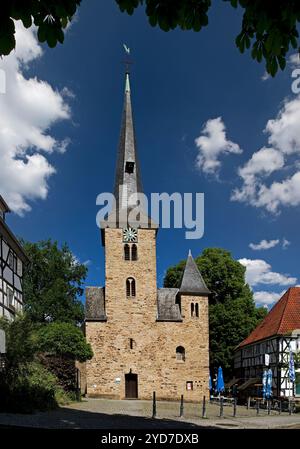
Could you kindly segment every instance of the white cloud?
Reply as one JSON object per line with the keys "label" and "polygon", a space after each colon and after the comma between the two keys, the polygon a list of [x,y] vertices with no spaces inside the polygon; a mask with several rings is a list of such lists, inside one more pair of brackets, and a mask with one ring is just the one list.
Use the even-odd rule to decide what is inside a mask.
{"label": "white cloud", "polygon": [[92,264],[92,260],[88,259],[82,262],[81,261],[79,257],[73,253],[73,255],[72,253],[73,258],[72,262],[73,266],[81,265],[85,265],[86,267]]}
{"label": "white cloud", "polygon": [[285,238],[281,239],[283,240],[278,239],[268,240],[264,239],[262,240],[258,243],[250,243],[249,246],[252,250],[267,250],[272,248],[281,244],[282,249],[287,249],[291,243],[290,241]]}
{"label": "white cloud", "polygon": [[48,178],[55,173],[55,169],[50,163],[46,156],[55,151],[64,152],[69,144],[69,139],[59,141],[49,134],[49,130],[58,120],[70,119],[70,110],[62,95],[47,83],[36,78],[26,78],[24,71],[35,60],[42,56],[42,50],[38,43],[33,29],[25,29],[20,23],[16,21],[16,51],[0,61],[0,68],[4,70],[6,75],[6,93],[1,95],[0,108],[0,191],[8,203],[11,209],[20,215],[31,209],[29,202],[36,199],[46,199],[48,192]]}
{"label": "white cloud", "polygon": [[289,245],[290,247],[291,242],[285,238],[284,238],[282,242],[282,247],[283,249],[287,249],[288,247]]}
{"label": "white cloud", "polygon": [[242,265],[246,267],[246,282],[252,287],[261,284],[270,285],[274,285],[291,286],[296,284],[297,278],[291,276],[287,274],[283,274],[272,271],[272,266],[265,261],[261,259],[251,259],[243,258],[239,260]]}
{"label": "white cloud", "polygon": [[195,139],[195,143],[198,149],[199,153],[196,160],[196,166],[205,173],[210,174],[216,174],[221,166],[220,156],[231,153],[236,154],[243,153],[239,145],[227,139],[225,125],[221,117],[209,120],[205,123],[200,136]]}
{"label": "white cloud", "polygon": [[280,241],[279,239],[269,240],[270,241],[263,239],[265,240],[261,240],[258,244],[250,243],[249,246],[251,249],[256,250],[266,250],[274,247],[278,245]]}
{"label": "white cloud", "polygon": [[[261,207],[273,213],[279,213],[282,206],[296,206],[300,205],[300,176],[299,165],[296,164],[300,162],[300,134],[299,130],[300,116],[300,95],[290,100],[285,100],[276,118],[268,121],[264,131],[268,134],[268,143],[271,147],[264,147],[254,153],[250,159],[244,166],[239,168],[238,172],[243,182],[242,187],[233,191],[231,198],[233,200],[247,203],[255,207]],[[289,158],[293,154],[299,161],[293,161],[296,171],[292,174],[280,180],[272,180],[268,185],[265,179],[276,172],[281,173],[286,166]]]}
{"label": "white cloud", "polygon": [[284,154],[300,153],[300,135],[299,131],[300,111],[300,97],[298,96],[290,100],[285,100],[283,105],[276,118],[268,121],[265,130],[269,134],[268,143],[275,147]]}
{"label": "white cloud", "polygon": [[293,67],[291,68],[295,68],[299,66],[300,64],[300,58],[299,53],[293,53],[295,54],[291,54],[288,59],[288,63]]}
{"label": "white cloud", "polygon": [[261,78],[262,81],[265,81],[270,79],[271,77],[271,75],[267,72],[265,71]]}
{"label": "white cloud", "polygon": [[298,206],[300,203],[300,171],[292,176],[286,179],[281,182],[276,181],[272,183],[270,187],[263,185],[260,186],[256,203],[257,207],[265,207],[269,211],[275,213],[279,212],[279,206]]}
{"label": "white cloud", "polygon": [[257,306],[262,306],[267,307],[278,301],[281,298],[285,292],[285,290],[279,293],[277,292],[260,291],[254,292],[254,300]]}

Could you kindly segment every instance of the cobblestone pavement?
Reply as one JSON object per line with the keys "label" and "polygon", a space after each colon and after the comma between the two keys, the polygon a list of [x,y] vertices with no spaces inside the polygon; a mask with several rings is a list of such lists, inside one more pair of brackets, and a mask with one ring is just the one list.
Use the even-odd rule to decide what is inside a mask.
{"label": "cobblestone pavement", "polygon": [[184,416],[179,418],[179,402],[157,402],[157,418],[152,420],[152,405],[151,401],[128,400],[124,401],[97,399],[85,399],[80,403],[75,403],[51,412],[41,412],[30,415],[10,414],[0,414],[0,427],[9,425],[44,428],[103,429],[122,429],[181,428],[192,429],[197,427],[212,428],[300,428],[300,414],[289,415],[285,413],[280,414],[272,410],[269,416],[265,410],[261,410],[258,417],[255,410],[240,406],[237,407],[237,415],[234,419],[232,406],[224,406],[224,417],[219,417],[219,408],[217,404],[207,404],[207,419],[201,419],[202,404],[184,404]]}

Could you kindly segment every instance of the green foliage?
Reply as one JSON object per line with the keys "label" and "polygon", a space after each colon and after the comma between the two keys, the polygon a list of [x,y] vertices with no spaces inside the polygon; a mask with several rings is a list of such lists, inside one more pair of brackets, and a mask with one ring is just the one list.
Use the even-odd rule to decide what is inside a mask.
{"label": "green foliage", "polygon": [[0,380],[0,396],[1,394],[0,409],[1,412],[23,413],[31,413],[36,410],[46,411],[57,407],[57,404],[55,396],[56,392],[59,388],[55,377],[39,364],[34,362],[27,365],[27,372],[17,377],[11,382],[1,379]]}
{"label": "green foliage", "polygon": [[7,55],[14,49],[16,44],[15,37],[15,27],[14,20],[21,20],[24,26],[28,29],[33,23],[37,28],[38,38],[40,42],[46,42],[49,47],[55,47],[58,42],[63,43],[64,39],[64,30],[71,21],[81,3],[81,0],[25,0],[2,0],[1,4],[0,27],[0,56]]}
{"label": "green foliage", "polygon": [[[0,319],[0,328],[5,330],[6,336],[6,345],[7,353],[5,359],[5,369],[0,372],[0,411],[24,413],[30,413],[36,410],[48,410],[54,408],[59,404],[65,404],[74,399],[69,392],[75,390],[75,362],[74,357],[78,356],[82,361],[92,356],[91,347],[86,343],[81,330],[69,323],[54,323],[45,325],[33,324],[27,315],[18,315],[14,320]],[[45,350],[57,351],[60,355],[57,360],[60,369],[52,369],[51,364],[43,363],[43,355],[40,354],[38,360],[37,353],[43,346]],[[44,342],[48,335],[49,343]],[[59,341],[65,339],[64,343]],[[72,360],[67,358],[72,356]],[[64,388],[68,384],[68,388]]]}
{"label": "green foliage", "polygon": [[25,309],[32,321],[43,323],[55,321],[61,321],[75,323],[82,322],[84,318],[84,312],[82,302],[76,298],[83,294],[83,282],[86,276],[87,271],[87,267],[75,261],[72,253],[66,244],[59,248],[57,243],[49,240],[36,243],[22,242],[30,261],[29,265],[26,268],[24,279],[24,293],[26,300]]}
{"label": "green foliage", "polygon": [[93,353],[90,344],[87,343],[81,330],[70,323],[64,323],[54,322],[40,327],[35,336],[36,338],[36,347],[39,352],[66,357],[83,362],[93,357]]}
{"label": "green foliage", "polygon": [[[203,251],[202,255],[196,258],[195,261],[209,289],[212,293],[210,300],[211,303],[223,302],[228,298],[235,299],[240,297],[240,296],[248,293],[248,288],[245,284],[245,268],[237,261],[233,259],[230,252],[219,248],[208,248]],[[185,265],[185,261],[181,261],[179,264],[168,269],[164,281],[164,287],[179,287],[184,269]]]}
{"label": "green foliage", "polygon": [[[224,368],[225,374],[230,375],[233,367],[233,356],[234,348],[256,327],[259,322],[266,314],[265,308],[256,308],[251,290],[245,282],[245,268],[237,261],[233,259],[230,252],[223,249],[215,248],[208,248],[203,251],[202,255],[196,258],[195,261],[209,289],[212,293],[209,300],[210,342],[210,362],[212,367],[217,367],[220,365]],[[180,287],[181,279],[185,265],[185,261],[181,261],[178,265],[168,268],[164,282],[164,287]]]}
{"label": "green foliage", "polygon": [[27,315],[17,315],[14,321],[10,321],[5,318],[0,318],[0,328],[4,330],[6,335],[6,358],[7,374],[12,378],[14,378],[26,370],[26,365],[34,359],[34,355],[36,350],[32,333],[34,328],[32,323]]}
{"label": "green foliage", "polygon": [[[251,57],[258,62],[265,61],[267,72],[274,77],[279,68],[284,71],[286,63],[286,56],[290,50],[299,48],[299,34],[297,29],[300,19],[300,2],[292,0],[279,0],[275,1],[269,0],[224,0],[234,8],[240,7],[243,11],[241,30],[236,39],[236,45],[242,54],[246,49],[251,50]],[[158,26],[165,32],[179,27],[183,30],[190,30],[199,31],[208,24],[208,13],[211,6],[211,0],[115,0],[119,6],[121,11],[131,14],[142,4],[146,4],[146,13],[152,26]]]}
{"label": "green foliage", "polygon": [[72,400],[71,395],[64,391],[62,387],[60,386],[56,377],[38,362],[29,362],[27,366],[26,374],[18,375],[14,380],[9,382],[4,377],[0,377],[0,412],[25,413],[32,413],[37,410],[44,411],[54,409],[59,405],[63,405],[67,404]]}

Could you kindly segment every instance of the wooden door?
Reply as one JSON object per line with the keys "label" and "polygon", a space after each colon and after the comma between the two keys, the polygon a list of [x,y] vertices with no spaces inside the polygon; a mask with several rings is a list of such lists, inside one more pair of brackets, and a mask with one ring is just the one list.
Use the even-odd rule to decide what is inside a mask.
{"label": "wooden door", "polygon": [[137,399],[138,397],[138,378],[137,374],[134,374],[130,373],[125,375],[125,397],[128,399]]}

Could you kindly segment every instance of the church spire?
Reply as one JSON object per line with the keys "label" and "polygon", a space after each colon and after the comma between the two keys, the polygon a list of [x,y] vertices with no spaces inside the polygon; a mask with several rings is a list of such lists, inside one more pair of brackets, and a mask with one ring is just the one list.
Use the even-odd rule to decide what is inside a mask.
{"label": "church spire", "polygon": [[120,137],[118,154],[115,179],[114,192],[117,204],[117,210],[122,209],[127,207],[126,198],[129,200],[128,204],[128,208],[136,206],[136,202],[130,202],[130,195],[143,192],[141,180],[140,171],[137,155],[136,143],[131,102],[131,95],[129,73],[130,72],[126,71],[125,78],[125,87],[124,102]]}
{"label": "church spire", "polygon": [[189,249],[189,252],[181,283],[181,286],[178,293],[182,294],[200,296],[208,296],[210,293],[200,272],[193,258],[191,251]]}

